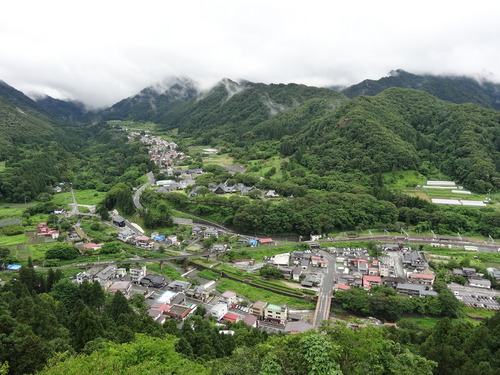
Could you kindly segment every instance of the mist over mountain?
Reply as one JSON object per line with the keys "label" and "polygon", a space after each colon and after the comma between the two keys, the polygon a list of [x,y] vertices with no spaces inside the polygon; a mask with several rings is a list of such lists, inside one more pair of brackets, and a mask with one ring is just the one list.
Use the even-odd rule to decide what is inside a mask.
{"label": "mist over mountain", "polygon": [[438,98],[455,103],[475,103],[487,108],[491,108],[500,110],[500,84],[464,76],[451,76],[419,75],[413,74],[400,69],[391,72],[390,76],[381,78],[378,80],[365,80],[357,84],[341,90],[342,93],[351,98],[362,95],[366,95],[373,96],[391,87],[410,88],[424,91]]}
{"label": "mist over mountain", "polygon": [[147,121],[160,122],[163,114],[179,104],[192,98],[199,93],[198,84],[189,78],[184,78],[172,77],[142,90],[138,94],[120,101],[109,108],[99,112],[99,117],[104,120],[109,120],[126,119],[138,121]]}
{"label": "mist over mountain", "polygon": [[66,101],[58,99],[53,98],[49,96],[45,96],[36,99],[36,103],[45,109],[45,111],[53,116],[59,117],[73,121],[82,121],[87,113],[88,112],[83,103],[75,101]]}

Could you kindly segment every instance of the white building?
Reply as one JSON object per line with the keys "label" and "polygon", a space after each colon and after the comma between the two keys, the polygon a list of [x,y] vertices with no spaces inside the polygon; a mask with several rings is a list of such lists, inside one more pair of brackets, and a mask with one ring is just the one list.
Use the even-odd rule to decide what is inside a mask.
{"label": "white building", "polygon": [[219,303],[213,307],[210,311],[210,315],[214,317],[218,322],[228,311],[228,305],[225,303]]}

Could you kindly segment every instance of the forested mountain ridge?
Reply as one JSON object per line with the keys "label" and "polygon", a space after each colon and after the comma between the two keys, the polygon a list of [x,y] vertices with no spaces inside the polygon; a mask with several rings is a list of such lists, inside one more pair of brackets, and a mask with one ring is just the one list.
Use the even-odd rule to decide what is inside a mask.
{"label": "forested mountain ridge", "polygon": [[[5,167],[0,174],[0,202],[24,202],[36,199],[49,199],[54,185],[60,182],[73,182],[73,186],[80,189],[95,188],[106,191],[120,179],[121,182],[128,180],[133,181],[148,169],[149,159],[144,145],[127,142],[126,134],[116,132],[105,123],[91,124],[80,124],[47,114],[45,110],[21,92],[2,82],[0,86],[0,161],[5,161]],[[131,172],[124,177],[125,170]]]}
{"label": "forested mountain ridge", "polygon": [[28,108],[22,109],[12,104],[0,96],[0,160],[3,160],[14,153],[17,147],[31,143],[35,143],[41,140],[49,141],[53,137],[56,131],[50,121],[47,117]]}
{"label": "forested mountain ridge", "polygon": [[136,95],[122,100],[110,107],[98,113],[97,116],[104,120],[118,120],[150,121],[158,123],[163,123],[164,116],[168,111],[182,103],[194,97],[199,91],[197,83],[187,78],[172,78],[148,87],[142,90]]}
{"label": "forested mountain ridge", "polygon": [[85,107],[83,103],[76,101],[68,101],[56,99],[49,96],[44,96],[44,97],[36,99],[36,103],[45,109],[51,116],[60,117],[68,120],[75,121],[80,121],[84,120],[85,116],[88,112]]}
{"label": "forested mountain ridge", "polygon": [[[225,78],[211,90],[179,106],[165,116],[166,122],[161,123],[163,129],[178,128],[180,134],[189,134],[200,137],[207,142],[213,137],[234,141],[235,137],[248,139],[254,137],[254,131],[262,135],[264,139],[268,137],[265,130],[269,125],[269,130],[276,132],[277,122],[265,122],[298,109],[309,100],[329,100],[322,106],[309,105],[306,109],[310,116],[316,116],[318,110],[333,109],[346,99],[343,95],[324,88],[319,88],[296,84],[267,84],[247,82],[240,84]],[[308,119],[294,120],[294,128],[302,126]],[[271,137],[277,139],[284,135],[278,133]],[[285,116],[286,125],[290,119]],[[289,131],[284,129],[285,134]]]}
{"label": "forested mountain ridge", "polygon": [[361,96],[346,102],[337,110],[322,118],[309,124],[308,130],[294,137],[283,138],[281,149],[284,155],[293,155],[298,162],[320,174],[333,170],[347,171],[352,170],[360,170],[366,173],[376,173],[407,169],[422,169],[422,163],[426,161],[436,165],[439,169],[477,191],[500,188],[500,112],[488,109],[472,104],[454,104],[440,100],[424,92],[409,89],[391,88],[373,97]]}
{"label": "forested mountain ridge", "polygon": [[486,81],[480,82],[472,78],[463,76],[416,75],[399,69],[391,72],[390,76],[382,78],[378,80],[365,80],[342,90],[342,93],[351,98],[362,95],[366,95],[373,96],[391,87],[410,88],[424,91],[438,98],[458,104],[465,103],[476,103],[486,108],[490,108],[500,110],[500,84]]}

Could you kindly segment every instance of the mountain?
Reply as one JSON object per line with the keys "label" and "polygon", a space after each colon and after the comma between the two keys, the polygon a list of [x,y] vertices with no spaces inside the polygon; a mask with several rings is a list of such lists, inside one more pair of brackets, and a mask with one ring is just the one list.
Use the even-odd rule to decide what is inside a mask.
{"label": "mountain", "polygon": [[455,104],[440,100],[422,91],[397,88],[390,88],[372,97],[362,96],[346,101],[336,110],[308,124],[301,133],[283,138],[281,148],[284,156],[294,155],[295,160],[319,174],[327,174],[331,171],[362,171],[366,173],[376,173],[410,169],[424,170],[426,165],[433,165],[475,191],[485,192],[492,188],[500,189],[500,112],[483,108],[474,104]]}
{"label": "mountain", "polygon": [[99,113],[99,117],[103,120],[119,120],[150,121],[160,123],[163,115],[175,106],[192,98],[199,92],[197,83],[190,79],[186,78],[175,78],[168,79],[146,88],[136,95],[122,100],[109,108],[104,110]]}
{"label": "mountain", "polygon": [[0,80],[0,160],[4,160],[16,152],[17,147],[29,144],[35,144],[42,141],[49,141],[57,132],[51,120],[45,112],[45,110],[34,101],[19,91]]}
{"label": "mountain", "polygon": [[36,99],[36,103],[42,107],[46,112],[52,116],[59,117],[69,120],[74,121],[82,121],[86,115],[87,111],[83,103],[75,101],[66,101],[53,98],[49,96],[45,96],[40,98]]}
{"label": "mountain", "polygon": [[486,108],[490,108],[500,110],[500,84],[484,81],[480,82],[472,78],[463,76],[446,76],[424,75],[417,75],[401,70],[391,71],[390,76],[382,78],[378,80],[365,80],[358,84],[348,87],[340,92],[351,98],[363,95],[373,96],[391,87],[410,88],[424,91],[438,98],[458,104],[465,103],[476,103]]}
{"label": "mountain", "polygon": [[[189,134],[195,137],[201,137],[207,141],[212,137],[217,137],[232,141],[241,138],[251,142],[259,133],[261,138],[269,138],[280,139],[283,135],[296,132],[307,119],[302,117],[314,116],[327,109],[332,110],[347,98],[341,94],[325,88],[319,88],[296,84],[267,84],[247,82],[238,83],[225,78],[209,91],[199,94],[194,98],[177,106],[163,116],[161,126],[165,129],[178,128],[180,134]],[[324,100],[323,106],[311,104],[306,110],[304,106],[307,101],[312,99],[319,101]],[[287,118],[287,123],[283,127],[283,131],[277,131],[278,118]],[[275,132],[272,136],[267,132],[266,127]],[[297,110],[303,113],[291,114]],[[272,119],[277,119],[268,123]]]}
{"label": "mountain", "polygon": [[47,114],[44,108],[38,104],[33,100],[27,96],[22,92],[9,85],[5,81],[0,80],[0,97],[14,106],[19,108],[25,111],[29,110],[33,110],[43,114]]}

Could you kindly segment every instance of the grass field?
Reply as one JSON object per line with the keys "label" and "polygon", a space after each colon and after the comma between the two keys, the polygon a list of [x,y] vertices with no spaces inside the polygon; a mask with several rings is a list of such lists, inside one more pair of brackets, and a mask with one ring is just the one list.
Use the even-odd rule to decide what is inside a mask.
{"label": "grass field", "polygon": [[489,318],[495,315],[496,312],[492,310],[487,309],[468,307],[470,306],[464,306],[463,310],[467,317],[478,319],[484,319]]}
{"label": "grass field", "polygon": [[204,270],[199,272],[197,275],[198,276],[205,279],[210,280],[216,280],[220,278],[220,274],[216,272],[206,269]]}
{"label": "grass field", "polygon": [[[105,192],[99,192],[90,188],[89,190],[74,190],[75,198],[78,204],[85,205],[95,205],[99,203],[103,199],[106,194]],[[66,193],[61,193],[54,195],[53,200],[56,204],[65,205],[73,203],[71,192],[64,192]]]}
{"label": "grass field", "polygon": [[289,308],[291,307],[301,309],[314,309],[316,304],[297,298],[284,296],[242,283],[227,279],[222,279],[216,287],[217,291],[222,292],[229,290],[236,292],[238,296],[246,298],[252,301],[264,301],[273,304],[281,305],[286,304]]}
{"label": "grass field", "polygon": [[[229,156],[228,154],[224,154],[220,155],[218,154],[214,154],[216,155],[210,155],[206,157],[203,158],[203,164],[206,165],[213,164],[221,166],[234,165],[234,161],[233,157]],[[200,152],[204,152],[201,149]]]}
{"label": "grass field", "polygon": [[1,206],[0,209],[0,220],[4,220],[16,218],[21,218],[22,215],[26,207],[17,207]]}
{"label": "grass field", "polygon": [[147,266],[148,271],[151,271],[155,273],[159,274],[163,276],[169,280],[181,280],[185,281],[186,279],[182,277],[180,272],[174,267],[164,263],[163,265],[163,269],[160,269],[160,267],[159,263],[148,263]]}
{"label": "grass field", "polygon": [[452,193],[451,190],[437,189],[424,189],[425,193],[431,198],[452,199],[471,200],[480,201],[484,201],[487,195],[483,194],[460,194]]}
{"label": "grass field", "polygon": [[390,172],[383,174],[383,178],[384,182],[388,187],[395,188],[399,190],[414,189],[418,185],[424,185],[427,180],[427,178],[418,172],[411,170],[406,171]]}
{"label": "grass field", "polygon": [[403,320],[410,321],[416,324],[419,328],[420,329],[424,330],[433,328],[437,323],[440,319],[441,318],[427,317],[409,317],[407,318],[403,318],[397,321],[396,323],[398,323],[402,321]]}
{"label": "grass field", "polygon": [[20,234],[12,236],[0,236],[0,246],[9,246],[16,245],[29,242],[30,238],[26,237],[27,236],[23,233],[24,234]]}

